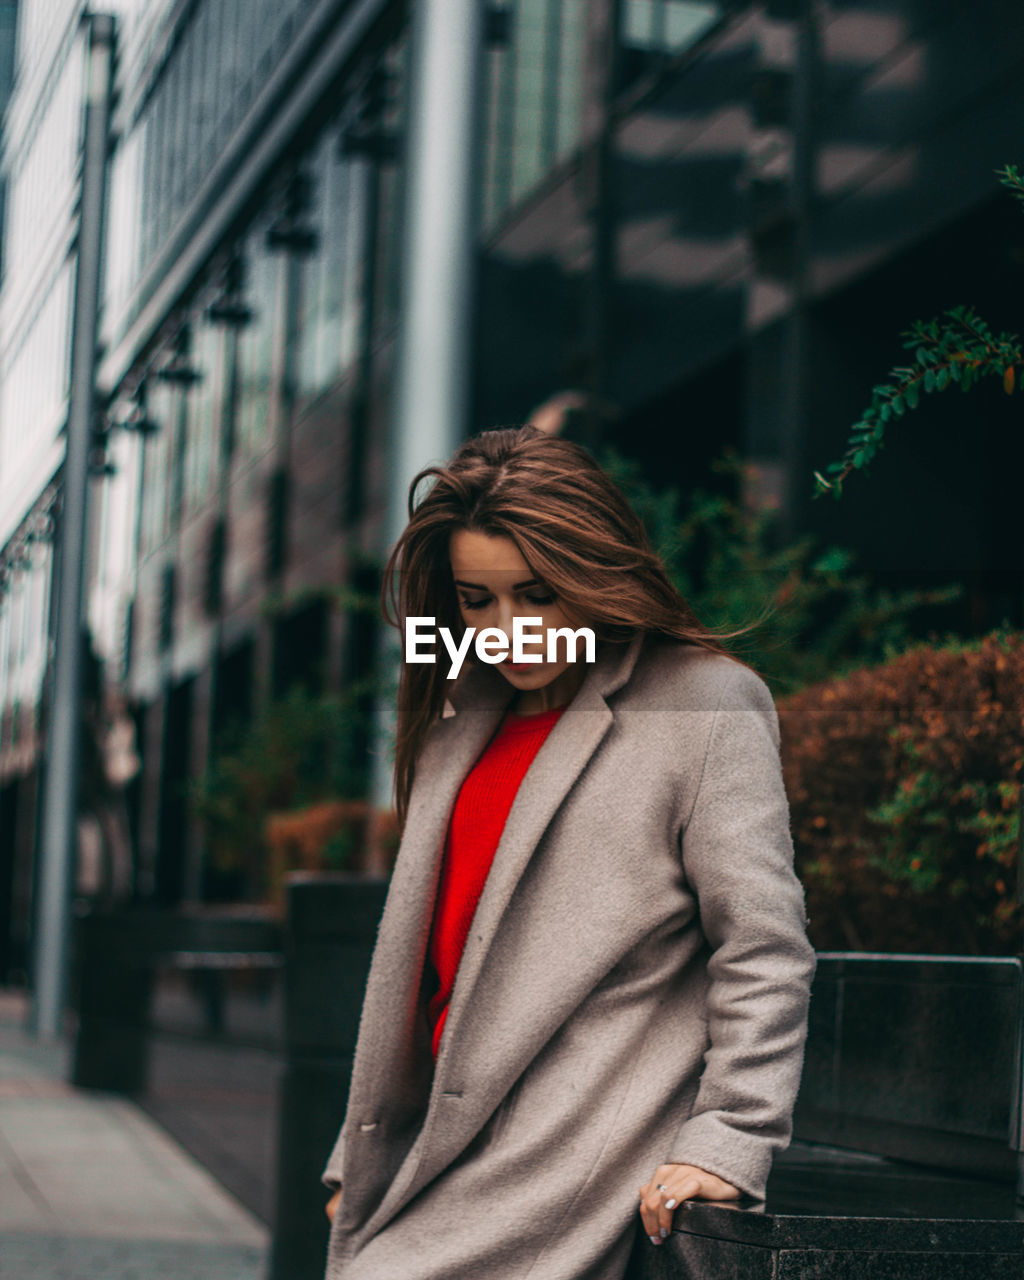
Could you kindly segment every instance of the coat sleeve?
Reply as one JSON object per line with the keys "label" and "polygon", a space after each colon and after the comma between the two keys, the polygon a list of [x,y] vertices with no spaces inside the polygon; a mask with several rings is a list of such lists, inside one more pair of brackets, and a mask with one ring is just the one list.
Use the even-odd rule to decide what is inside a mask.
{"label": "coat sleeve", "polygon": [[792,1133],[792,1112],[801,1075],[815,953],[807,938],[804,893],[794,872],[789,807],[783,783],[777,711],[767,684],[751,669],[739,665],[724,687],[712,725],[702,775],[682,840],[683,869],[697,897],[702,929],[709,946],[707,1004],[709,1044],[693,1112],[672,1139],[666,1163],[690,1163],[722,1178],[749,1195],[762,1199],[774,1152],[787,1146]]}
{"label": "coat sleeve", "polygon": [[321,1177],[322,1184],[333,1192],[337,1190],[342,1184],[342,1175],[345,1139],[343,1124]]}

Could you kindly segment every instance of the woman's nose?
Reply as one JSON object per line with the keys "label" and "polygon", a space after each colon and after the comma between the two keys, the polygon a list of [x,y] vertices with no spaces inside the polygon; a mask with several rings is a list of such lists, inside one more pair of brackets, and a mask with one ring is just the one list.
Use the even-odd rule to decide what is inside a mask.
{"label": "woman's nose", "polygon": [[[544,638],[543,624],[536,620],[542,616],[537,609],[518,605],[511,605],[505,610],[500,612],[497,624],[504,633],[509,647],[513,645],[516,619],[518,619],[525,643]],[[534,620],[528,623],[529,618]]]}
{"label": "woman's nose", "polygon": [[512,641],[514,620],[517,611],[513,601],[504,601],[499,598],[496,618],[494,624],[504,633],[509,645]]}

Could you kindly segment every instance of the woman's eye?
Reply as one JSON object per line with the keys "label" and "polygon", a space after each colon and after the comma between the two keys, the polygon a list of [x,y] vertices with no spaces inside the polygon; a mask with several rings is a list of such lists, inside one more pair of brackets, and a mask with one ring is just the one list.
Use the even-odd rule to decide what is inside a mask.
{"label": "woman's eye", "polygon": [[477,600],[462,599],[461,602],[462,607],[471,610],[484,608],[489,602],[487,597]]}
{"label": "woman's eye", "polygon": [[525,597],[530,603],[538,605],[546,605],[554,602],[555,598],[554,594],[542,595],[537,595],[533,594]]}

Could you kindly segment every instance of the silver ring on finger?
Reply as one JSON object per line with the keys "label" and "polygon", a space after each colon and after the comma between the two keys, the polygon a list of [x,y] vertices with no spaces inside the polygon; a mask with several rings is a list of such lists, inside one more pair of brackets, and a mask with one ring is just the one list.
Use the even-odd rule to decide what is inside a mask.
{"label": "silver ring on finger", "polygon": [[657,1184],[656,1189],[660,1191],[665,1191],[667,1189],[664,1184]]}

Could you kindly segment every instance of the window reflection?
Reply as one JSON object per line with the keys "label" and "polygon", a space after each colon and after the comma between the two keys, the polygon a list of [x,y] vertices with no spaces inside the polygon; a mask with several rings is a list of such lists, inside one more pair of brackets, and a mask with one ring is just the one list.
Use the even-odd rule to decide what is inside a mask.
{"label": "window reflection", "polygon": [[244,255],[246,278],[246,298],[252,312],[252,321],[240,334],[238,344],[236,439],[241,450],[250,454],[261,453],[269,440],[272,370],[280,305],[283,260],[266,247],[266,222],[260,222],[245,240]]}
{"label": "window reflection", "polygon": [[[403,221],[402,204],[404,197],[404,169],[400,164],[384,164],[377,171],[377,197],[379,203],[376,221],[378,234],[374,310],[378,332],[385,332],[397,323],[400,297],[401,243]],[[385,96],[380,116],[383,133],[402,138],[406,128],[409,45],[407,31],[403,27],[383,51],[378,70],[394,87],[394,92]]]}
{"label": "window reflection", "polygon": [[684,0],[625,0],[622,9],[619,41],[623,54],[620,67],[619,88],[624,89],[666,58],[679,54],[698,42],[723,16],[724,8],[722,4]]}
{"label": "window reflection", "polygon": [[210,491],[214,474],[216,439],[218,429],[219,407],[222,394],[223,332],[197,316],[193,324],[194,342],[194,362],[200,379],[187,392],[184,494],[185,506],[191,509],[202,503]]}
{"label": "window reflection", "polygon": [[678,53],[692,44],[706,32],[722,14],[721,4],[692,2],[688,0],[625,0],[623,8],[621,42],[625,47],[671,53]]}
{"label": "window reflection", "polygon": [[200,187],[216,157],[222,153],[242,115],[282,52],[297,13],[305,7],[306,0],[204,0],[188,9],[176,32],[173,56],[158,70],[138,126],[144,133],[145,160],[142,181],[142,233],[138,272],[143,273]]}
{"label": "window reflection", "polygon": [[510,207],[521,201],[579,143],[582,114],[582,76],[585,47],[586,0],[506,0],[500,7],[509,11],[508,40],[487,51],[485,100],[486,104],[482,221],[485,231],[492,229]]}
{"label": "window reflection", "polygon": [[175,421],[175,388],[153,377],[148,380],[148,410],[157,427],[154,433],[145,437],[143,465],[141,542],[143,557],[162,545],[168,534],[170,497],[173,467],[173,444]]}
{"label": "window reflection", "polygon": [[55,440],[62,425],[65,412],[69,361],[72,266],[65,263],[35,314],[29,314],[20,333],[8,335],[14,339],[4,355],[4,375],[0,383],[0,468],[6,482],[15,479],[43,454],[46,445]]}
{"label": "window reflection", "polygon": [[313,189],[309,217],[317,235],[317,250],[304,260],[300,269],[296,388],[301,399],[316,397],[332,385],[355,358],[358,332],[365,208],[365,162],[341,158],[336,137],[328,133],[309,158]]}

